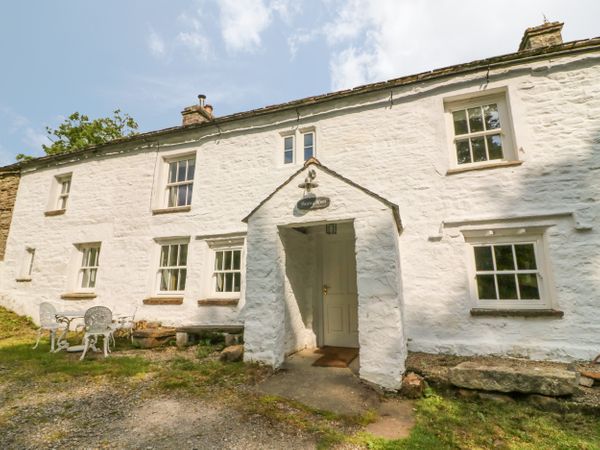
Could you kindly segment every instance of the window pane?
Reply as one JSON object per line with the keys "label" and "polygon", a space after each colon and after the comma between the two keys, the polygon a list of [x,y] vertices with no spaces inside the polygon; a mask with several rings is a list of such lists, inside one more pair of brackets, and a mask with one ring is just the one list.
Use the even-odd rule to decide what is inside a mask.
{"label": "window pane", "polygon": [[173,162],[169,164],[169,183],[172,183],[176,181],[177,166],[177,162]]}
{"label": "window pane", "polygon": [[309,147],[305,147],[304,150],[304,160],[306,161],[312,157],[313,155],[313,147],[311,146]]}
{"label": "window pane", "polygon": [[453,118],[455,135],[460,135],[468,133],[468,129],[466,115],[466,110],[462,110],[453,112]]}
{"label": "window pane", "polygon": [[540,299],[539,291],[538,287],[537,274],[518,274],[518,279],[521,299],[523,300]]}
{"label": "window pane", "polygon": [[312,147],[313,145],[313,133],[305,133],[304,136],[304,147]]}
{"label": "window pane", "polygon": [[233,291],[236,292],[240,292],[241,280],[241,274],[239,273],[235,273],[234,276],[234,286]]}
{"label": "window pane", "polygon": [[168,286],[168,282],[169,274],[168,270],[161,270],[160,276],[161,274],[160,289],[162,291],[166,291]]}
{"label": "window pane", "polygon": [[284,154],[284,164],[294,163],[293,162],[293,151],[286,151]]}
{"label": "window pane", "polygon": [[82,282],[81,287],[83,288],[87,288],[88,286],[89,280],[89,276],[88,269],[83,269],[82,272]]}
{"label": "window pane", "polygon": [[188,160],[187,177],[187,181],[192,180],[194,179],[195,167],[195,159],[190,159],[192,160]]}
{"label": "window pane", "polygon": [[225,276],[226,283],[225,284],[225,292],[232,292],[233,290],[233,273],[226,273]]}
{"label": "window pane", "polygon": [[222,273],[217,273],[216,276],[216,292],[223,292],[224,284],[224,274]]}
{"label": "window pane", "polygon": [[89,272],[89,283],[87,287],[90,288],[94,288],[96,283],[96,281],[97,269],[90,269]]}
{"label": "window pane", "polygon": [[289,136],[291,137],[286,137],[284,140],[284,150],[287,151],[293,150],[293,137]]}
{"label": "window pane", "polygon": [[179,261],[178,265],[181,266],[186,266],[187,264],[187,255],[188,245],[186,244],[181,244],[180,246]]}
{"label": "window pane", "polygon": [[486,161],[487,157],[485,147],[485,137],[478,137],[476,138],[471,138],[471,143],[473,154],[473,161],[476,162]]}
{"label": "window pane", "polygon": [[186,199],[187,187],[188,186],[184,185],[182,186],[178,186],[178,195],[177,206],[185,206],[186,204]]}
{"label": "window pane", "polygon": [[81,267],[87,267],[88,265],[88,257],[89,253],[88,250],[90,249],[84,248],[82,252],[82,258]]}
{"label": "window pane", "polygon": [[185,181],[186,174],[187,168],[187,162],[188,161],[184,160],[178,162],[178,168],[177,181],[182,182],[180,181]]}
{"label": "window pane", "polygon": [[223,268],[223,253],[225,252],[220,251],[218,252],[216,252],[215,265],[215,270],[222,270]]}
{"label": "window pane", "polygon": [[178,281],[178,270],[174,270],[170,269],[168,272],[169,272],[168,289],[170,291],[174,291],[177,289]]}
{"label": "window pane", "polygon": [[169,257],[168,266],[175,266],[177,265],[178,255],[178,245],[169,245]]}
{"label": "window pane", "polygon": [[160,267],[164,267],[168,266],[168,254],[169,246],[165,245],[164,245],[162,246],[161,247],[160,266]]}
{"label": "window pane", "polygon": [[230,270],[232,266],[231,267],[232,259],[232,253],[231,251],[228,251],[224,252],[224,269],[226,270]]}
{"label": "window pane", "polygon": [[476,271],[492,271],[493,267],[492,250],[490,246],[483,247],[474,247],[476,266]]}
{"label": "window pane", "polygon": [[471,158],[469,144],[469,139],[461,140],[456,142],[457,154],[457,160],[458,164],[471,163]]}
{"label": "window pane", "polygon": [[168,207],[172,207],[176,206],[177,198],[177,186],[170,186],[168,190]]}
{"label": "window pane", "polygon": [[191,205],[192,201],[193,184],[189,184],[188,186],[187,184],[187,205]]}
{"label": "window pane", "polygon": [[179,272],[179,283],[178,288],[177,290],[181,291],[185,290],[186,278],[187,273],[186,269],[180,269]]}
{"label": "window pane", "polygon": [[233,253],[233,269],[236,270],[240,270],[241,252],[240,250],[234,250]]}
{"label": "window pane", "polygon": [[494,250],[496,261],[496,270],[515,270],[512,249],[512,245],[498,245],[494,246]]}
{"label": "window pane", "polygon": [[494,280],[494,275],[477,275],[476,279],[477,281],[478,292],[478,296],[480,300],[496,300],[497,298]]}
{"label": "window pane", "polygon": [[88,262],[90,266],[97,266],[97,255],[98,251],[97,248],[91,248],[90,251],[90,255],[89,260]]}
{"label": "window pane", "polygon": [[516,276],[513,274],[506,275],[497,275],[498,286],[499,294],[499,299],[518,299],[517,293],[516,282]]}
{"label": "window pane", "polygon": [[67,197],[63,196],[64,197],[60,197],[59,202],[59,208],[57,209],[66,209],[67,199]]}
{"label": "window pane", "polygon": [[517,266],[519,270],[534,270],[537,268],[536,265],[534,246],[533,244],[519,244],[515,246],[515,255],[516,253]]}
{"label": "window pane", "polygon": [[487,141],[489,156],[490,160],[501,159],[503,158],[502,143],[500,134],[495,135],[491,135],[486,137]]}
{"label": "window pane", "polygon": [[500,123],[498,109],[496,104],[491,104],[489,105],[483,106],[483,108],[485,119],[485,124],[486,130],[488,130],[500,128]]}
{"label": "window pane", "polygon": [[468,113],[470,129],[470,133],[482,131],[484,130],[483,119],[480,106],[475,108],[468,109]]}

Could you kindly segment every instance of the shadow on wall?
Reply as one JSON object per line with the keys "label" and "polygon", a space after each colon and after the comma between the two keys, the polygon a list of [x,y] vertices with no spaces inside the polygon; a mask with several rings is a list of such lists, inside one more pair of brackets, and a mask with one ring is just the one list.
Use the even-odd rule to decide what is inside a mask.
{"label": "shadow on wall", "polygon": [[303,348],[316,346],[316,337],[317,333],[313,310],[313,289],[315,282],[317,259],[315,248],[314,238],[298,229],[280,227],[279,234],[285,254],[285,276],[284,299],[286,303],[285,314],[285,325],[286,335],[285,350],[286,354]]}

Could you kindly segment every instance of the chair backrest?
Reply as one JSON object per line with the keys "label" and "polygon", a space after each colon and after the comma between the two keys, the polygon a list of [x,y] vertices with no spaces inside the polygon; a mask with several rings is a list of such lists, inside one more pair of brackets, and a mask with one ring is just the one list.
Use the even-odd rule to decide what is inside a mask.
{"label": "chair backrest", "polygon": [[51,325],[55,325],[57,323],[56,316],[56,309],[52,303],[46,302],[42,302],[39,306],[40,324],[42,327]]}
{"label": "chair backrest", "polygon": [[90,308],[85,312],[84,319],[86,330],[88,332],[94,333],[95,332],[104,332],[109,329],[112,322],[112,313],[110,309],[104,306],[96,306]]}

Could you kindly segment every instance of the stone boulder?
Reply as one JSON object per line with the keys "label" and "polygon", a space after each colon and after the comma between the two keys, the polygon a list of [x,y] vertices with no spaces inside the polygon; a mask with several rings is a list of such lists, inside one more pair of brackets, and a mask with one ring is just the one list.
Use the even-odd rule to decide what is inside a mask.
{"label": "stone boulder", "polygon": [[135,330],[133,333],[133,340],[134,344],[141,348],[151,348],[160,347],[176,337],[176,332],[174,328],[147,328],[140,330]]}
{"label": "stone boulder", "polygon": [[449,370],[449,381],[454,385],[463,388],[502,392],[514,392],[530,394],[540,394],[550,396],[560,396],[573,394],[579,382],[579,376],[577,372],[563,369],[542,367],[515,367],[508,365],[489,365],[473,362],[464,362]]}
{"label": "stone boulder", "polygon": [[403,379],[402,386],[400,391],[402,395],[408,398],[414,399],[421,398],[423,395],[426,384],[423,378],[419,375],[412,372],[409,372]]}
{"label": "stone boulder", "polygon": [[243,356],[244,349],[243,345],[234,345],[224,348],[220,354],[220,360],[224,362],[237,362],[242,360]]}

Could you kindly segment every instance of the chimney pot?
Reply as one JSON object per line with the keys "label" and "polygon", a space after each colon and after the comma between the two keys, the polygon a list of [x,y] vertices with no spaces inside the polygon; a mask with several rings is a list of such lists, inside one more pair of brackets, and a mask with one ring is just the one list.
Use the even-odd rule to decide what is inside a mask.
{"label": "chimney pot", "polygon": [[528,28],[525,31],[519,47],[518,51],[523,51],[541,48],[555,45],[559,45],[563,43],[561,32],[564,23],[560,22],[546,22],[539,26]]}
{"label": "chimney pot", "polygon": [[203,107],[205,106],[206,95],[202,94],[199,94],[198,97],[199,101],[199,105]]}

